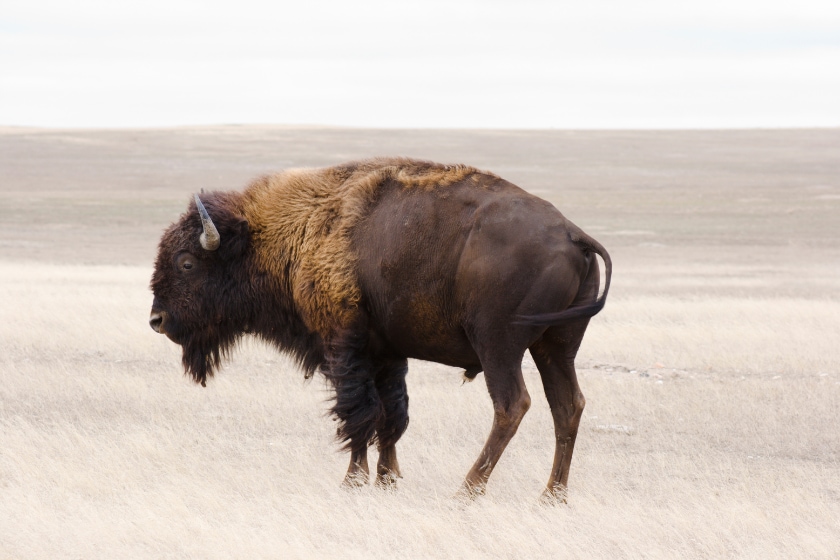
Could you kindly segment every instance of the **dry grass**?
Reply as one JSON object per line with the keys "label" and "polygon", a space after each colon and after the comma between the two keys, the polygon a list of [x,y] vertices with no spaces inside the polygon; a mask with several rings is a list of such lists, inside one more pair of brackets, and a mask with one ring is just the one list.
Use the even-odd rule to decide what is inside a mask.
{"label": "dry grass", "polygon": [[413,421],[399,448],[405,477],[396,493],[370,488],[349,492],[338,488],[348,459],[335,451],[322,381],[304,383],[300,374],[276,352],[251,342],[206,390],[192,385],[180,374],[177,348],[146,326],[150,296],[146,287],[150,270],[141,267],[65,266],[0,262],[0,341],[0,520],[0,558],[441,557],[722,557],[837,557],[840,553],[840,457],[838,348],[840,306],[833,300],[634,296],[620,293],[593,325],[581,354],[581,383],[588,400],[572,468],[570,506],[538,506],[537,497],[549,474],[552,450],[551,422],[536,372],[526,359],[525,369],[534,404],[492,478],[487,496],[469,506],[451,498],[490,430],[491,407],[481,380],[462,386],[458,370],[415,361],[408,376]]}
{"label": "dry grass", "polygon": [[583,347],[583,353],[598,361],[623,364],[641,371],[659,364],[704,371],[765,375],[783,374],[798,377],[837,372],[840,359],[840,302],[832,299],[772,298],[750,298],[703,296],[681,298],[670,296],[640,296],[628,298],[612,298],[608,308],[597,320],[593,320]]}
{"label": "dry grass", "polygon": [[[558,557],[571,558],[840,558],[840,241],[836,222],[840,207],[840,130],[597,132],[404,131],[262,127],[220,127],[203,129],[112,131],[5,130],[0,139],[0,558],[486,558]],[[198,189],[235,189],[260,173],[380,155],[404,155],[485,167],[550,200],[609,249],[616,269],[607,309],[593,320],[577,362],[587,403],[572,465],[569,506],[542,507],[537,499],[552,466],[552,424],[537,374],[527,357],[524,370],[534,404],[490,480],[487,495],[469,506],[451,498],[489,433],[492,411],[482,378],[462,386],[460,371],[415,361],[410,369],[411,424],[398,449],[405,477],[396,492],[340,490],[348,456],[336,452],[323,381],[304,383],[301,374],[273,350],[249,343],[205,390],[182,377],[178,348],[148,328],[150,267],[159,234]]]}

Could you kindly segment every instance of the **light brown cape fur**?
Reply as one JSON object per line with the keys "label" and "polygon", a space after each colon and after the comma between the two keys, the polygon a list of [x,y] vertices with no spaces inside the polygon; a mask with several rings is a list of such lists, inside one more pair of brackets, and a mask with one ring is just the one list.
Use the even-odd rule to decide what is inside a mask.
{"label": "light brown cape fur", "polygon": [[289,290],[307,327],[328,339],[337,329],[349,327],[355,316],[361,297],[356,270],[357,258],[351,245],[352,233],[357,224],[367,215],[378,196],[381,186],[387,182],[397,182],[404,188],[432,189],[451,185],[481,172],[469,166],[448,166],[407,159],[374,159],[321,169],[295,169],[257,179],[245,189],[243,211],[248,222],[258,268],[281,282],[287,282],[284,288]]}

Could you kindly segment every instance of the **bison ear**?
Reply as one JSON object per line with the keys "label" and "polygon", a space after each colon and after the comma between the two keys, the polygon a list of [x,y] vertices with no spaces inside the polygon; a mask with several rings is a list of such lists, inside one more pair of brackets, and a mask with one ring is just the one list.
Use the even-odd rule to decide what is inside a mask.
{"label": "bison ear", "polygon": [[230,260],[240,257],[246,251],[249,240],[249,228],[247,220],[243,218],[234,218],[227,223],[224,228],[226,231],[221,232],[221,240],[220,255],[223,259]]}

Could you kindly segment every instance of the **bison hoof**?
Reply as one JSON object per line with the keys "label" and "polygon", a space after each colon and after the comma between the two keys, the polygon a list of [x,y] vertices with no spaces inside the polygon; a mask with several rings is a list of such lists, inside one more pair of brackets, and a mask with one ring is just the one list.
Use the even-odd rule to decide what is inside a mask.
{"label": "bison hoof", "polygon": [[361,488],[365,486],[369,483],[369,474],[362,472],[355,473],[348,473],[345,477],[342,483],[342,487],[346,489],[357,489]]}
{"label": "bison hoof", "polygon": [[380,474],[376,475],[376,484],[379,488],[383,488],[387,490],[397,490],[397,477],[390,474],[382,475]]}
{"label": "bison hoof", "polygon": [[384,473],[378,473],[375,482],[376,486],[385,489],[396,489],[397,485],[397,479],[400,478],[398,474],[392,471],[388,471]]}
{"label": "bison hoof", "polygon": [[565,486],[556,485],[558,486],[547,487],[540,496],[540,504],[547,506],[553,506],[566,505],[568,492]]}
{"label": "bison hoof", "polygon": [[485,494],[486,492],[486,484],[481,483],[477,484],[472,484],[468,482],[464,482],[464,483],[456,494],[454,498],[465,501],[472,501]]}

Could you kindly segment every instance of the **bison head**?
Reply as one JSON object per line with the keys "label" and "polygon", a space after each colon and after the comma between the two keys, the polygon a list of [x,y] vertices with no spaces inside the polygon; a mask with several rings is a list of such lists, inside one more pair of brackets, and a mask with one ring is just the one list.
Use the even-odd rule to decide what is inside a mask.
{"label": "bison head", "polygon": [[246,306],[242,302],[244,271],[248,248],[248,222],[237,212],[236,193],[211,193],[204,196],[204,204],[197,194],[186,213],[164,233],[160,242],[150,289],[154,295],[150,319],[151,328],[182,346],[184,369],[196,382],[205,385],[206,379],[220,363],[221,359],[247,328]]}

